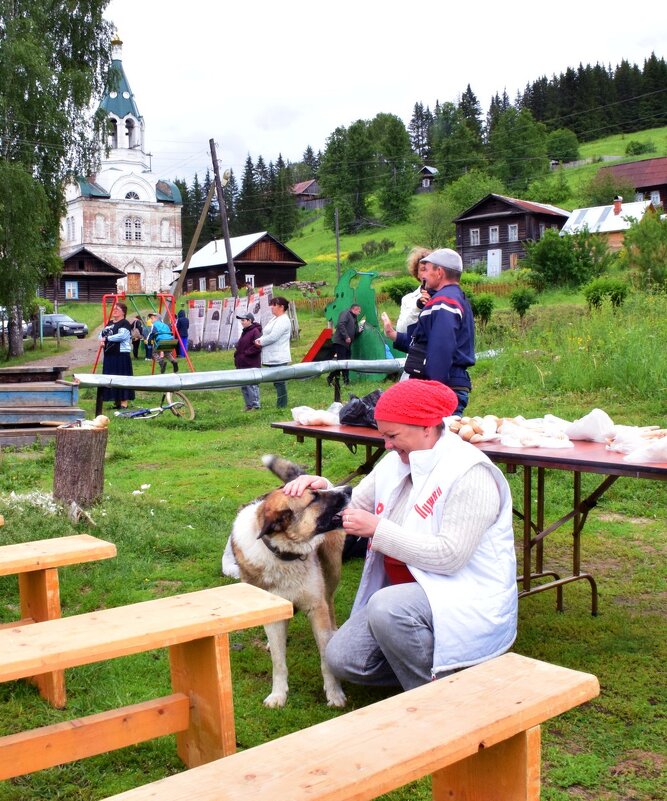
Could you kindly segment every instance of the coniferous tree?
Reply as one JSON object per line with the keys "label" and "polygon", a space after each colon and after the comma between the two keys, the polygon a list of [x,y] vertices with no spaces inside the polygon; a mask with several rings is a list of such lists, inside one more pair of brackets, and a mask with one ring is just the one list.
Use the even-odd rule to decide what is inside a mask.
{"label": "coniferous tree", "polygon": [[181,195],[182,204],[181,209],[181,237],[183,250],[184,254],[187,254],[195,230],[196,224],[195,216],[192,209],[192,204],[191,191],[184,179],[176,178],[174,181]]}
{"label": "coniferous tree", "polygon": [[460,99],[458,106],[469,129],[473,133],[475,137],[481,141],[482,134],[481,107],[476,97],[469,84]]}
{"label": "coniferous tree", "polygon": [[414,104],[413,113],[408,128],[410,134],[411,144],[413,150],[423,164],[428,164],[431,157],[430,148],[430,129],[433,121],[433,117],[428,107],[424,108],[423,104],[420,102]]}
{"label": "coniferous tree", "polygon": [[489,138],[501,114],[509,108],[511,104],[508,96],[506,90],[503,90],[502,96],[499,96],[497,92],[492,99],[486,117],[486,121],[484,131],[484,141],[488,144]]}
{"label": "coniferous tree", "polygon": [[290,167],[285,163],[280,153],[274,171],[274,188],[272,200],[271,233],[282,242],[292,237],[296,229],[298,218],[298,211],[292,189],[293,181]]}
{"label": "coniferous tree", "polygon": [[[220,213],[220,208],[218,200],[217,191],[214,190],[202,231],[200,236],[202,243],[207,243],[217,239],[223,239],[223,231]],[[203,201],[205,202],[213,182],[209,169],[207,169],[202,189]]]}
{"label": "coniferous tree", "polygon": [[[302,160],[303,164],[310,170],[310,178],[316,178],[318,173],[319,165],[319,158],[315,154],[311,146],[309,145],[304,152]],[[303,180],[308,180],[307,178]]]}
{"label": "coniferous tree", "polygon": [[353,178],[349,161],[349,135],[346,128],[339,126],[327,139],[326,147],[320,163],[319,181],[323,194],[329,201],[324,208],[325,223],[330,230],[335,230],[335,220],[337,212],[339,228],[343,230],[351,229],[355,220],[355,210],[353,202]]}
{"label": "coniferous tree", "polygon": [[237,206],[239,194],[239,190],[235,175],[231,168],[227,184],[223,188],[223,196],[225,203],[227,213],[228,225],[231,237],[238,235],[237,224]]}
{"label": "coniferous tree", "polygon": [[249,154],[245,164],[237,206],[237,222],[239,234],[255,233],[263,230],[261,212],[261,201],[255,175],[255,170],[251,156]]}

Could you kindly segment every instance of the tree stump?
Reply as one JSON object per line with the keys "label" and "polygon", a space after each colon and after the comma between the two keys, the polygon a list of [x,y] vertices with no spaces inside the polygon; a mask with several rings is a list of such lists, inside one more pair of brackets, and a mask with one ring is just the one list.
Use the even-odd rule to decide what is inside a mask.
{"label": "tree stump", "polygon": [[103,492],[105,451],[108,437],[108,429],[58,428],[55,433],[55,454],[53,492],[54,499],[68,503],[75,502],[82,507],[90,506],[101,498]]}

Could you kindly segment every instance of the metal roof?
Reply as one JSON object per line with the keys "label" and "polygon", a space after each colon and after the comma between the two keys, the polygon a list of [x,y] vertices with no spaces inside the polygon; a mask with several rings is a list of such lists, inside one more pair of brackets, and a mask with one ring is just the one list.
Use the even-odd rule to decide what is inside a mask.
{"label": "metal roof", "polygon": [[660,157],[602,167],[599,172],[603,174],[611,174],[617,179],[624,179],[631,183],[635,189],[650,187],[667,184],[667,157]]}
{"label": "metal roof", "polygon": [[[207,268],[227,265],[227,258],[224,239],[211,241],[193,254],[189,264],[188,271],[199,268]],[[306,263],[282,243],[266,231],[229,238],[233,261],[253,245],[265,237],[269,237],[287,252],[293,255],[296,263],[302,265]],[[184,266],[184,261],[175,268],[173,272],[180,272]],[[284,266],[292,266],[288,263],[280,262],[276,264]]]}
{"label": "metal roof", "polygon": [[561,230],[561,235],[576,233],[585,229],[593,233],[608,233],[627,230],[634,222],[642,219],[648,208],[653,206],[650,201],[621,203],[620,213],[614,214],[614,204],[603,206],[574,209]]}

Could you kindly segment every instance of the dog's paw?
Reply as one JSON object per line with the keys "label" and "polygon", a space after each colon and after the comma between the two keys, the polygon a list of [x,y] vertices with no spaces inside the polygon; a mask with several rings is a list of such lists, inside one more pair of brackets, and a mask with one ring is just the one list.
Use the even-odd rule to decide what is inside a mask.
{"label": "dog's paw", "polygon": [[341,687],[325,689],[327,700],[327,706],[341,708],[346,705],[346,697]]}
{"label": "dog's paw", "polygon": [[287,693],[281,693],[273,692],[264,699],[263,704],[268,708],[280,708],[284,707],[287,699]]}

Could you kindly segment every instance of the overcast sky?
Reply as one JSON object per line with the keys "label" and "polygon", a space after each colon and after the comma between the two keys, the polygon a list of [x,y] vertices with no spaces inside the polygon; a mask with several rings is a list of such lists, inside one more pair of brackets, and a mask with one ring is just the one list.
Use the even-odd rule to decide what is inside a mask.
{"label": "overcast sky", "polygon": [[545,74],[549,78],[581,63],[616,66],[623,58],[642,67],[650,52],[666,57],[667,15],[655,5],[635,6],[625,0],[553,5],[517,0],[449,3],[442,0],[421,0],[417,3],[391,3],[374,0],[339,0],[327,3],[304,0],[228,0],[212,4],[211,0],[110,0],[106,16],[115,23],[123,45],[123,65],[146,128],[146,149],[153,154],[152,171],[167,179],[201,177],[211,165],[208,139],[215,139],[221,168],[232,167],[239,183],[248,153],[255,162],[260,153],[267,164],[281,154],[285,160],[300,161],[307,146],[324,151],[327,137],[340,125],[347,127],[357,119],[372,119],[377,113],[394,113],[408,125],[416,101],[433,108],[437,100],[456,102],[469,83],[486,114],[492,95],[506,91],[513,102],[517,91]]}

